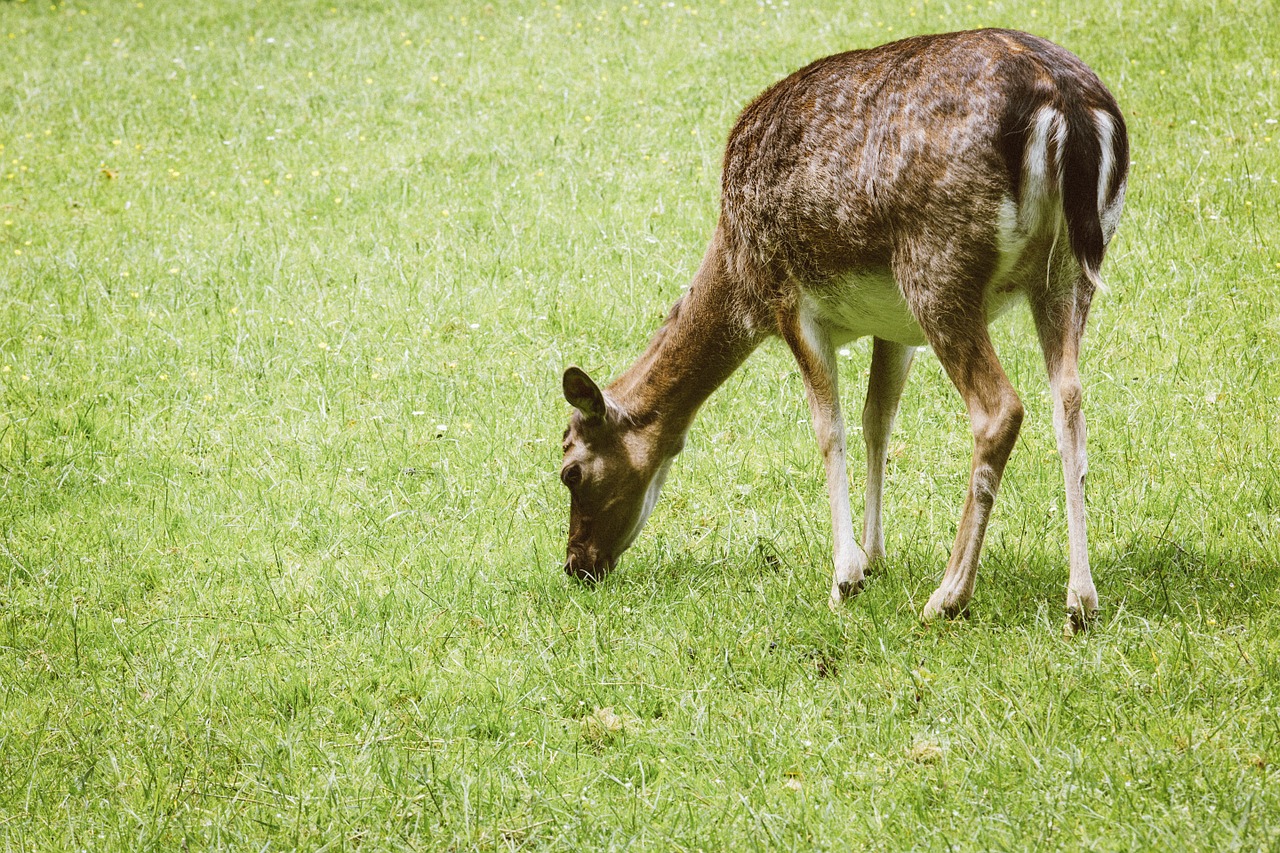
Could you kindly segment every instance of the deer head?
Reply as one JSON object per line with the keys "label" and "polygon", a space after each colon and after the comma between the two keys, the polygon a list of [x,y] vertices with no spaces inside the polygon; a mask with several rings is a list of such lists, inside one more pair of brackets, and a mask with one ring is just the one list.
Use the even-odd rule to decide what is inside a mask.
{"label": "deer head", "polygon": [[675,452],[663,453],[655,431],[637,422],[582,370],[571,366],[563,375],[564,397],[575,409],[563,439],[564,457],[559,477],[570,493],[569,534],[565,572],[581,581],[594,582],[612,570],[623,551],[634,541],[653,509]]}

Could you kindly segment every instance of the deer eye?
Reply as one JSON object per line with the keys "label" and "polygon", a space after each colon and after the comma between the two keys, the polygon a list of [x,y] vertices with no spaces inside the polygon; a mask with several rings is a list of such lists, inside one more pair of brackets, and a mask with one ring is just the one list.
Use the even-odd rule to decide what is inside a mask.
{"label": "deer eye", "polygon": [[560,477],[565,486],[572,489],[582,482],[582,472],[580,466],[575,464],[569,466],[562,470]]}

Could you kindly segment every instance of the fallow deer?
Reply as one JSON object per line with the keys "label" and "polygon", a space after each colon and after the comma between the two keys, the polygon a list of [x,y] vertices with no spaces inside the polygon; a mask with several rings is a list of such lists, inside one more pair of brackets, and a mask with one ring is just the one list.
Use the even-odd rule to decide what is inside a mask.
{"label": "fallow deer", "polygon": [[[594,581],[611,569],[645,524],[700,405],[767,337],[781,336],[797,359],[823,460],[833,526],[834,575],[829,600],[834,608],[861,588],[867,567],[886,556],[881,511],[888,440],[914,352],[930,346],[966,404],[975,442],[968,490],[945,575],[922,611],[924,620],[964,613],[973,593],[979,553],[1003,472],[1025,410],[994,352],[987,326],[1019,296],[1029,303],[1052,390],[1054,427],[1064,472],[1069,549],[1068,632],[1088,626],[1098,604],[1087,553],[1084,489],[1086,457],[1078,351],[1104,254],[1122,210],[1128,163],[1127,128],[1117,103],[1099,78],[1077,56],[1042,38],[1015,31],[990,29],[913,38],[820,59],[765,90],[744,110],[730,133],[723,159],[720,218],[693,281],[637,361],[604,390],[575,366],[563,373],[563,396],[576,409],[564,436],[561,478],[571,495],[566,573]],[[837,392],[836,346],[867,335],[874,338],[863,424],[868,466],[861,546],[855,538],[848,491],[845,428]]]}

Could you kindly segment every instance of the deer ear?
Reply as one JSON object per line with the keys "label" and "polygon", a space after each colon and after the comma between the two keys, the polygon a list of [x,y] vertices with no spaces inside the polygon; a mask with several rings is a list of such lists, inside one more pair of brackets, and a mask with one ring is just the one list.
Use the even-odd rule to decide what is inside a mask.
{"label": "deer ear", "polygon": [[563,391],[566,401],[581,412],[589,421],[603,419],[607,408],[603,392],[591,378],[578,367],[570,366],[563,375]]}

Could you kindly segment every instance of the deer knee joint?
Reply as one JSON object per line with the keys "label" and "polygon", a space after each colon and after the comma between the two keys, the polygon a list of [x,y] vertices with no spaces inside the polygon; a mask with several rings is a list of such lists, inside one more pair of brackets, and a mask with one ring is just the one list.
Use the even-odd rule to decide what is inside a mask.
{"label": "deer knee joint", "polygon": [[825,459],[833,453],[845,453],[845,436],[842,424],[834,420],[830,422],[815,422],[815,434],[820,451]]}
{"label": "deer knee joint", "polygon": [[972,487],[973,498],[982,509],[989,512],[994,504],[1000,481],[1000,476],[994,469],[985,465],[975,468],[972,477]]}
{"label": "deer knee joint", "polygon": [[980,452],[993,452],[1005,457],[1013,446],[1019,433],[1024,414],[1024,406],[1015,394],[1010,393],[1001,403],[999,408],[980,418],[975,417],[973,426],[975,438]]}
{"label": "deer knee joint", "polygon": [[1058,396],[1064,414],[1070,417],[1077,415],[1082,410],[1083,394],[1082,387],[1078,379],[1062,381],[1058,388]]}
{"label": "deer knee joint", "polygon": [[1011,395],[1006,401],[1002,413],[1002,419],[1005,423],[1007,431],[1015,438],[1020,430],[1025,411],[1024,406],[1021,401],[1016,395]]}

